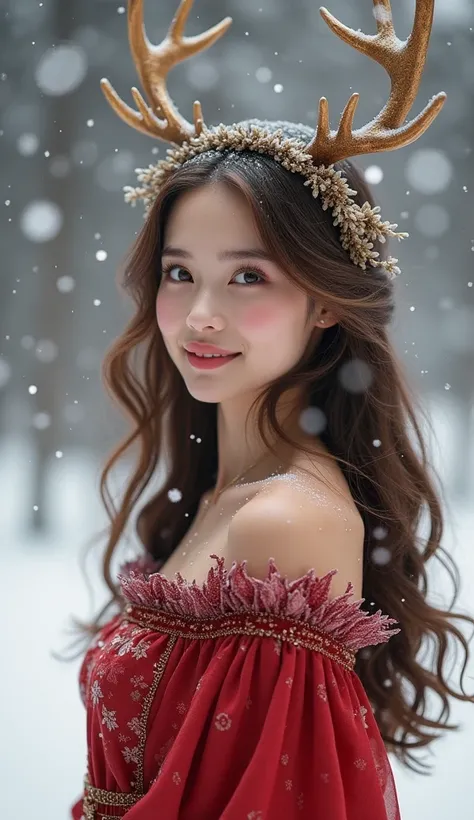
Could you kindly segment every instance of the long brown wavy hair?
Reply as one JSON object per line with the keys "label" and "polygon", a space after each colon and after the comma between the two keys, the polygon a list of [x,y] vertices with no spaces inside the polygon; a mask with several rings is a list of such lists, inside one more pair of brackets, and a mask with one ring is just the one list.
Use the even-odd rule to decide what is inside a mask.
{"label": "long brown wavy hair", "polygon": [[[136,516],[136,530],[145,551],[162,565],[188,531],[204,492],[214,486],[217,468],[217,404],[199,402],[191,396],[167,351],[157,325],[155,306],[161,274],[161,254],[165,225],[174,206],[183,193],[217,181],[242,192],[251,208],[264,244],[293,283],[307,292],[309,308],[320,300],[336,314],[339,323],[325,330],[316,350],[263,390],[256,423],[264,441],[266,421],[277,438],[302,449],[279,425],[275,411],[280,396],[294,386],[305,386],[309,405],[321,411],[327,423],[320,437],[343,472],[365,525],[363,592],[367,612],[376,608],[396,619],[401,630],[387,642],[358,652],[355,669],[366,691],[387,750],[412,770],[426,775],[431,769],[412,752],[440,737],[440,729],[458,729],[460,724],[451,724],[449,697],[474,702],[464,691],[463,682],[470,645],[454,622],[458,618],[474,625],[470,616],[451,611],[459,591],[459,570],[441,545],[444,525],[442,507],[419,421],[422,414],[428,427],[431,422],[405,377],[387,333],[395,308],[394,285],[381,267],[363,270],[352,263],[340,243],[329,211],[324,211],[297,174],[292,174],[266,155],[228,152],[202,154],[174,171],[163,186],[124,264],[122,287],[135,303],[135,312],[124,331],[107,351],[103,365],[103,377],[107,391],[131,420],[131,430],[110,455],[101,474],[100,493],[109,518],[102,572],[112,597],[92,623],[73,622],[88,638],[97,634],[103,617],[113,603],[122,606],[111,568],[112,557],[141,496],[163,462],[167,469],[164,481]],[[428,604],[427,562],[436,557],[448,572],[455,590],[449,610]],[[136,467],[116,508],[107,484],[112,468],[124,454],[137,445]],[[336,164],[357,192],[356,202],[376,204],[359,170],[348,160]],[[449,685],[445,671],[449,636],[464,656],[458,693]],[[347,391],[340,374],[348,366],[370,374],[362,389]],[[418,657],[424,639],[433,642],[432,668],[423,667]],[[440,696],[441,708],[437,721],[425,715],[430,692]],[[178,487],[183,495],[180,504],[171,501],[167,493]],[[429,532],[422,538],[418,531],[424,513]],[[300,138],[307,142],[313,131],[298,126]],[[376,246],[382,259],[388,257],[386,244]],[[190,435],[200,436],[202,444],[197,448]],[[295,126],[286,126],[287,135],[295,137]],[[381,545],[388,560],[379,560]],[[377,438],[382,446],[373,450]]]}

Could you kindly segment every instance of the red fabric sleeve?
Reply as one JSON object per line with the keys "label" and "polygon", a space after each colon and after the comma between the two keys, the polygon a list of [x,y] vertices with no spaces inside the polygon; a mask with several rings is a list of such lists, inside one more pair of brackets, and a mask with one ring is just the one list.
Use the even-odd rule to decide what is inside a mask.
{"label": "red fabric sleeve", "polygon": [[[190,702],[190,682],[193,676],[186,662],[176,669],[172,684],[157,708],[161,717],[154,733],[153,722],[148,729],[148,758],[158,762],[165,756],[156,778],[143,798],[123,815],[128,820],[180,819],[233,820],[302,820],[318,817],[329,820],[399,820],[400,816],[390,764],[364,690],[357,676],[325,656],[289,645],[283,647],[280,655],[271,641],[256,639],[244,643],[237,637],[225,641],[216,660],[203,675],[200,687]],[[163,723],[163,715],[168,716],[166,729]]]}
{"label": "red fabric sleeve", "polygon": [[329,589],[335,570],[318,579],[312,570],[294,582],[282,577],[271,558],[267,580],[249,578],[244,562],[226,570],[222,559],[214,556],[219,568],[210,571],[206,585],[190,585],[179,576],[173,583],[158,573],[131,572],[122,578],[122,589],[127,602],[124,611],[105,626],[84,658],[80,676],[81,693],[87,712],[88,768],[84,800],[71,809],[74,820],[99,820],[109,817],[131,820],[388,820],[401,820],[392,771],[365,689],[354,670],[355,651],[387,640],[400,629],[387,628],[395,621],[379,612],[368,615],[353,598],[351,583],[344,594],[330,600]]}

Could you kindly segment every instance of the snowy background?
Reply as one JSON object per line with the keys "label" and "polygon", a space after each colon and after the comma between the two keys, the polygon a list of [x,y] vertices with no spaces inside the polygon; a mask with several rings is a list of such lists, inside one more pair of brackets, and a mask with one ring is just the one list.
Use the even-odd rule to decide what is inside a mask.
{"label": "snowy background", "polygon": [[[98,480],[105,458],[124,432],[122,421],[104,396],[99,369],[103,353],[126,323],[131,309],[117,290],[117,273],[142,221],[141,211],[123,204],[122,185],[135,184],[134,170],[164,155],[165,147],[123,125],[105,102],[98,83],[104,75],[130,105],[130,87],[138,83],[128,49],[125,6],[111,0],[2,0],[0,7],[0,249],[0,549],[3,605],[2,666],[0,680],[0,787],[2,820],[65,820],[80,792],[85,768],[85,716],[77,684],[79,661],[60,663],[51,656],[66,649],[71,615],[89,619],[107,597],[97,569],[103,540],[91,552],[86,565],[95,593],[91,602],[79,563],[86,544],[107,524],[98,495]],[[419,113],[433,94],[446,90],[449,100],[423,139],[399,151],[357,158],[387,218],[411,233],[409,241],[393,247],[403,272],[396,284],[398,311],[390,333],[410,381],[421,394],[433,420],[432,458],[445,488],[447,526],[443,544],[460,566],[462,582],[460,606],[472,611],[474,572],[474,252],[474,5],[472,0],[438,0],[426,68],[412,116]],[[211,50],[174,69],[168,86],[182,113],[190,118],[193,99],[200,97],[207,123],[229,122],[254,116],[314,123],[319,96],[328,96],[333,126],[353,90],[361,92],[355,127],[374,117],[387,99],[390,84],[382,68],[335,38],[320,17],[317,0],[197,0],[186,31],[194,35],[231,13],[233,28]],[[474,706],[453,703],[453,717],[463,728],[435,743],[429,761],[435,768],[428,779],[394,765],[404,820],[472,818],[472,762],[474,751]],[[330,0],[329,10],[346,25],[375,33],[371,0]],[[176,0],[146,0],[145,17],[149,38],[156,43],[163,37],[176,8]],[[395,28],[403,40],[411,31],[415,0],[393,0]],[[448,603],[451,589],[434,566],[432,576],[436,599]],[[472,659],[465,678],[467,691],[474,692],[474,664]],[[116,476],[117,488],[123,486],[129,467],[125,462]],[[132,526],[122,554],[134,546]]]}

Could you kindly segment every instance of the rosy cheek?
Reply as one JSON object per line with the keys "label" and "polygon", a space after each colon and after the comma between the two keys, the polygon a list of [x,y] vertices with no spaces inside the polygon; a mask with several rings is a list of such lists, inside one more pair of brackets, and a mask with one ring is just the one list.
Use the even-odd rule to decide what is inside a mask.
{"label": "rosy cheek", "polygon": [[242,311],[240,318],[242,325],[250,331],[264,331],[278,323],[281,311],[275,305],[263,304],[258,305],[247,305]]}
{"label": "rosy cheek", "polygon": [[156,312],[157,322],[160,329],[163,333],[171,332],[182,320],[182,311],[177,300],[163,290],[159,292],[156,301]]}

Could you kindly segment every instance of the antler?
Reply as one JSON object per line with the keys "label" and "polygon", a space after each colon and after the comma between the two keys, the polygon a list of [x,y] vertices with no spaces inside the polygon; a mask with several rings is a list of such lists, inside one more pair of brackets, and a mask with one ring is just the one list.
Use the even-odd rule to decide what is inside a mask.
{"label": "antler", "polygon": [[133,110],[120,98],[107,79],[101,79],[101,86],[107,100],[116,113],[129,125],[146,134],[178,145],[201,133],[204,125],[199,101],[194,102],[194,125],[183,118],[174,105],[168,94],[166,87],[166,76],[169,70],[178,63],[209,47],[226,32],[232,22],[232,18],[228,17],[204,33],[191,37],[183,37],[183,31],[194,0],[182,0],[165,38],[159,46],[151,44],[146,35],[143,20],[143,0],[129,0],[128,9],[128,26],[130,47],[136,68],[150,105],[146,104],[141,94],[135,86],[131,90],[139,112]]}
{"label": "antler", "polygon": [[311,156],[320,163],[328,165],[342,159],[356,155],[397,149],[409,144],[419,138],[435,119],[445,102],[446,94],[442,92],[433,97],[423,111],[410,123],[403,125],[417,95],[425,62],[432,24],[435,0],[417,0],[413,31],[407,41],[401,41],[395,34],[392,18],[390,0],[373,0],[377,29],[376,36],[357,32],[343,25],[324,8],[320,8],[321,15],[333,32],[350,45],[380,63],[387,71],[391,79],[391,90],[388,102],[374,120],[356,131],[352,131],[353,121],[359,98],[358,92],[352,95],[343,112],[337,132],[330,131],[328,107],[328,100],[324,97],[320,98],[317,130],[313,139],[305,148]]}

